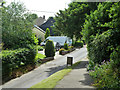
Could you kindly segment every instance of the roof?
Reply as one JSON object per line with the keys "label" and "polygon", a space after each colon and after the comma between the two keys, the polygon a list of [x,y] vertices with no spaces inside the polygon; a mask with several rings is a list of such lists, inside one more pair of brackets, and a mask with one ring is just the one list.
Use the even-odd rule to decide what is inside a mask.
{"label": "roof", "polygon": [[33,26],[38,29],[42,32],[45,33],[45,31],[41,29],[41,28],[36,25]]}
{"label": "roof", "polygon": [[50,17],[46,22],[39,26],[39,27],[45,31],[46,31],[47,28],[51,29],[50,30],[50,35],[53,35],[53,32],[51,26],[53,26],[53,23],[56,21],[52,18],[54,17]]}
{"label": "roof", "polygon": [[38,26],[42,25],[45,21],[46,23],[46,19],[43,17],[44,18],[40,17],[36,19],[34,24]]}

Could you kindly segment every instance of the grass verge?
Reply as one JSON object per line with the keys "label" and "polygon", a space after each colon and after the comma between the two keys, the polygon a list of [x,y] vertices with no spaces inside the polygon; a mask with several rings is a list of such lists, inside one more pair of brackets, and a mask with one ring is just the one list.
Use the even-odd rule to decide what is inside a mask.
{"label": "grass verge", "polygon": [[37,84],[34,85],[30,88],[27,90],[35,90],[35,88],[51,88],[51,89],[55,87],[57,84],[57,82],[61,80],[61,78],[62,80],[65,75],[66,75],[74,68],[80,63],[80,61],[74,64],[72,65],[74,66],[70,66],[66,68],[55,73],[46,79],[43,80]]}

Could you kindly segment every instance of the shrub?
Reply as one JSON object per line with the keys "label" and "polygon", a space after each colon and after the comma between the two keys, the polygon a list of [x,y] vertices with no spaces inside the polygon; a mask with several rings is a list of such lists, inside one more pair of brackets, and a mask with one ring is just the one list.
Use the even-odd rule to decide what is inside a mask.
{"label": "shrub", "polygon": [[13,70],[20,67],[24,65],[24,66],[30,64],[34,64],[35,62],[35,57],[37,53],[35,49],[29,49],[23,48],[21,49],[20,47],[19,49],[13,50],[3,50],[2,53],[2,70],[3,80],[7,75],[9,77],[12,72],[12,70]]}
{"label": "shrub", "polygon": [[118,74],[120,78],[120,46],[119,46],[111,53],[110,58],[113,63],[112,62],[111,66],[113,70],[114,72],[115,70]]}
{"label": "shrub", "polygon": [[89,65],[87,66],[87,70],[94,70],[95,63],[91,60],[89,60]]}
{"label": "shrub", "polygon": [[66,43],[64,43],[64,49],[67,50],[68,50],[68,44]]}
{"label": "shrub", "polygon": [[117,47],[115,48],[117,49],[113,49],[115,50],[111,53],[110,57],[110,61],[108,61],[104,60],[101,64],[98,65],[98,64],[95,66],[93,70],[95,71],[90,71],[90,75],[95,79],[95,83],[94,86],[97,86],[99,88],[107,88],[105,89],[110,88],[120,88],[119,85],[120,87],[120,46],[119,46]]}
{"label": "shrub", "polygon": [[66,49],[62,48],[59,50],[59,54],[62,55],[62,51],[66,51],[64,50]]}
{"label": "shrub", "polygon": [[105,89],[110,88],[110,89],[115,88],[120,88],[119,85],[120,87],[120,76],[119,78],[117,74],[113,69],[112,71],[111,64],[114,62],[112,61],[108,62],[104,63],[106,62],[102,62],[102,65],[97,65],[94,67],[94,71],[90,71],[90,73],[89,74],[94,78],[95,82],[94,86],[97,86],[99,88],[103,88],[103,89],[107,88]]}
{"label": "shrub", "polygon": [[53,42],[54,41],[49,40],[46,42],[45,49],[45,53],[46,57],[54,57],[55,55],[55,48]]}
{"label": "shrub", "polygon": [[[37,46],[35,45],[30,44],[28,48],[30,51],[28,59],[27,58],[26,64],[33,64],[37,61],[36,60],[35,58],[38,52]],[[29,60],[29,58],[30,58],[30,59]]]}
{"label": "shrub", "polygon": [[76,47],[83,47],[83,41],[76,41],[74,45]]}

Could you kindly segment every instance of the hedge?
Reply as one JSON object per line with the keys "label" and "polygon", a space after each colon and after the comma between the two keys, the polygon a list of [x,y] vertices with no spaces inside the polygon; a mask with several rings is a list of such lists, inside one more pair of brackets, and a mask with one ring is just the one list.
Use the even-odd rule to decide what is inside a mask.
{"label": "hedge", "polygon": [[18,68],[22,66],[24,66],[30,64],[34,64],[35,62],[35,57],[37,53],[35,47],[34,49],[20,48],[19,49],[13,50],[3,50],[2,53],[2,78],[5,79],[5,78],[10,76],[13,70]]}
{"label": "hedge", "polygon": [[[120,39],[119,35],[119,31],[118,30],[114,30],[114,32],[111,28],[111,30],[109,30],[103,33],[102,34],[97,36],[98,35],[95,36],[93,41],[87,45],[89,59],[93,61],[95,63],[99,63],[99,64],[105,60],[106,61],[108,61],[110,59],[110,55],[113,51],[113,49],[117,47],[119,44],[118,40]],[[116,44],[113,43],[116,42]]]}

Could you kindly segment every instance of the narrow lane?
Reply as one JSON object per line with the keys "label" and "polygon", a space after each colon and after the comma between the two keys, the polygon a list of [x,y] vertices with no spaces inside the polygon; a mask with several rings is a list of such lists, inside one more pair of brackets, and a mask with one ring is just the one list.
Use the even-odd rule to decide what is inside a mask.
{"label": "narrow lane", "polygon": [[72,55],[74,59],[74,63],[80,60],[81,59],[86,57],[87,55],[87,49],[84,47],[80,49],[77,49],[69,54],[62,56],[61,56],[57,54],[56,53],[55,60],[48,62],[44,64],[32,71],[23,75],[22,76],[12,80],[8,82],[1,86],[4,88],[28,88],[35,84],[36,84],[44,79],[45,79],[54,73],[66,67],[67,56],[70,55]]}

